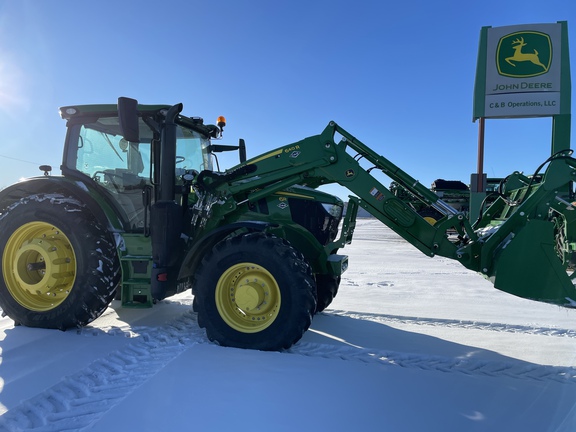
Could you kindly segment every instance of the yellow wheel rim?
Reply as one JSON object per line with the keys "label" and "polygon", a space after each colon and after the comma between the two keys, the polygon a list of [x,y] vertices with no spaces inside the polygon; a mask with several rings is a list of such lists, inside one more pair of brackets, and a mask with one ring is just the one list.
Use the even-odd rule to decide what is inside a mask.
{"label": "yellow wheel rim", "polygon": [[435,218],[428,216],[424,217],[424,218],[429,224],[434,225],[436,224],[437,220]]}
{"label": "yellow wheel rim", "polygon": [[76,268],[76,260],[73,248],[68,238],[57,226],[43,222],[31,222],[21,226],[11,235],[6,244],[2,259],[2,269],[7,289],[15,300],[26,309],[36,311],[46,311],[56,308],[67,298],[75,282]]}
{"label": "yellow wheel rim", "polygon": [[232,328],[243,333],[257,333],[269,327],[277,317],[280,309],[281,301],[280,289],[275,279],[267,270],[256,264],[250,263],[239,263],[229,268],[219,279],[216,286],[215,298],[218,311],[223,320]]}

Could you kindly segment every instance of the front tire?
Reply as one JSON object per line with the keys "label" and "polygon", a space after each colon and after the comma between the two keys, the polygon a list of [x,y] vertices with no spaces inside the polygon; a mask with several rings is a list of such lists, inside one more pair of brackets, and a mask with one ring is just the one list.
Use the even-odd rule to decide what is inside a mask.
{"label": "front tire", "polygon": [[86,207],[75,198],[58,194],[39,194],[23,198],[6,209],[0,217],[0,249],[3,253],[0,271],[0,308],[17,324],[33,327],[64,329],[83,326],[100,316],[113,298],[121,277],[120,266],[114,243],[109,234]]}
{"label": "front tire", "polygon": [[316,275],[317,293],[317,302],[316,313],[319,313],[323,311],[331,304],[333,300],[337,295],[341,279],[341,276],[321,275]]}
{"label": "front tire", "polygon": [[310,268],[304,257],[283,239],[261,233],[250,233],[223,240],[204,258],[195,278],[194,287],[194,304],[200,326],[206,329],[208,338],[224,346],[262,350],[279,350],[288,348],[298,341],[309,327],[316,307],[315,285]]}

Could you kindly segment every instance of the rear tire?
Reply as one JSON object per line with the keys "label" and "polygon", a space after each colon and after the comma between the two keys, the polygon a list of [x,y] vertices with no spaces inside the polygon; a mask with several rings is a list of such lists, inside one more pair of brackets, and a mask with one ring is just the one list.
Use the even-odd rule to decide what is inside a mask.
{"label": "rear tire", "polygon": [[193,303],[201,327],[205,328],[209,339],[224,346],[262,350],[279,350],[288,348],[298,341],[309,327],[316,307],[316,289],[310,267],[302,255],[282,239],[261,233],[251,233],[224,240],[217,244],[203,260],[195,278],[194,287],[195,298]]}
{"label": "rear tire", "polygon": [[75,198],[58,194],[39,194],[23,198],[6,209],[0,217],[0,249],[2,253],[2,264],[0,270],[0,307],[17,324],[33,327],[66,329],[85,325],[100,316],[113,298],[121,278],[120,267],[114,243],[106,229],[95,219],[90,211]]}

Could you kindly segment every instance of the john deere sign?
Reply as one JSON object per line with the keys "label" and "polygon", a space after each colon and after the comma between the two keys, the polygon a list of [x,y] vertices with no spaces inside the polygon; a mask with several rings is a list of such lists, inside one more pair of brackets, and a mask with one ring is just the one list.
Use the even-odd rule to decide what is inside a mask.
{"label": "john deere sign", "polygon": [[560,23],[511,26],[493,28],[485,26],[481,32],[481,36],[474,97],[474,120],[481,117],[490,118],[499,118],[549,116],[570,113],[570,87],[567,33],[565,21]]}

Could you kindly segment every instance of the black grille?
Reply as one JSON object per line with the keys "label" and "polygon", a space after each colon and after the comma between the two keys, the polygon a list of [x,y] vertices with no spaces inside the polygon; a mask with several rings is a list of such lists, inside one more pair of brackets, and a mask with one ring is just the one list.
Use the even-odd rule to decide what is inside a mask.
{"label": "black grille", "polygon": [[320,202],[309,200],[290,198],[289,203],[291,214],[293,221],[310,231],[323,246],[337,238],[338,226],[340,221],[340,217],[335,217],[328,213]]}

